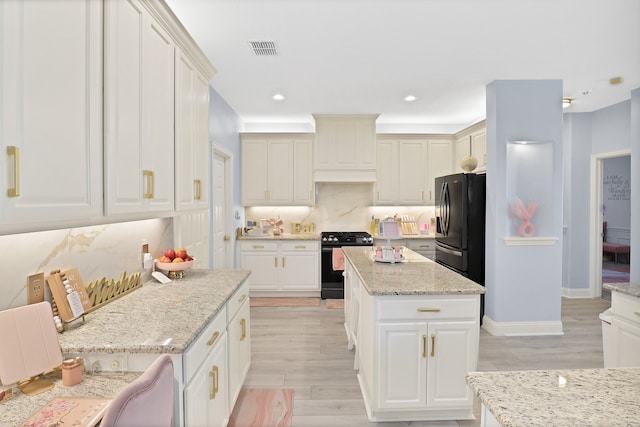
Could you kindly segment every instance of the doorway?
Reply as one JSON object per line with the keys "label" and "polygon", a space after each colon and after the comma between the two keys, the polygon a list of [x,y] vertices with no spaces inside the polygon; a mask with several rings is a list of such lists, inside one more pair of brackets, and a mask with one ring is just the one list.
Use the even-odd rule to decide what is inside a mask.
{"label": "doorway", "polygon": [[[619,211],[624,204],[625,198],[630,198],[630,177],[626,177],[627,185],[625,185],[624,173],[614,173],[611,168],[618,162],[627,160],[630,164],[631,150],[622,150],[614,152],[592,155],[591,168],[590,242],[590,290],[593,297],[609,297],[608,291],[603,293],[602,282],[608,278],[617,277],[624,281],[624,271],[628,268],[619,263],[623,259],[614,257],[612,263],[608,256],[603,256],[603,241],[624,241],[624,233],[628,238],[630,231],[630,206],[623,212]],[[608,224],[605,236],[604,222],[614,218],[614,223],[620,224],[619,218],[627,215],[629,226],[626,230],[626,223],[616,228],[617,237],[611,238],[612,229]],[[626,263],[630,262],[627,256]],[[614,215],[613,209],[617,210]]]}
{"label": "doorway", "polygon": [[215,144],[213,149],[212,184],[212,246],[213,268],[218,269],[233,268],[233,239],[231,239],[233,226],[232,203],[233,187],[232,189],[233,177],[233,173],[232,169],[233,161],[233,154],[226,149]]}

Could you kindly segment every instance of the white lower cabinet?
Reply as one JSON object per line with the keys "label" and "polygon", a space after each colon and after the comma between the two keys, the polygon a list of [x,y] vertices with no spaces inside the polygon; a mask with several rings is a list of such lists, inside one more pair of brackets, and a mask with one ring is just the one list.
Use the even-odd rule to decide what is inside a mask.
{"label": "white lower cabinet", "polygon": [[612,294],[611,315],[612,313],[611,328],[611,359],[614,367],[640,367],[640,298],[614,291]]}
{"label": "white lower cabinet", "polygon": [[431,260],[435,260],[435,238],[412,238],[410,239],[404,239],[403,241],[405,246],[410,249]]}
{"label": "white lower cabinet", "polygon": [[[249,332],[250,328],[250,310],[248,294],[249,288],[244,288],[241,292],[236,294],[235,299],[229,303],[229,309],[226,314],[229,318],[228,325],[228,339],[229,353],[230,357],[228,362],[229,372],[229,391],[230,397],[229,404],[229,413],[233,411],[233,406],[239,394],[246,376],[250,368],[251,356],[251,341]],[[235,313],[233,311],[236,306],[238,307]]]}
{"label": "white lower cabinet", "polygon": [[271,294],[295,296],[316,296],[320,290],[320,272],[319,268],[320,254],[320,245],[318,241],[304,240],[276,241],[272,240],[267,242],[263,240],[243,240],[238,244],[240,268],[252,271],[251,290],[251,296],[267,296]]}
{"label": "white lower cabinet", "polygon": [[360,369],[358,376],[370,421],[439,420],[473,419],[473,394],[464,381],[467,373],[476,370],[478,354],[479,332],[479,295],[372,296],[361,286],[359,305],[358,350],[356,355]]}

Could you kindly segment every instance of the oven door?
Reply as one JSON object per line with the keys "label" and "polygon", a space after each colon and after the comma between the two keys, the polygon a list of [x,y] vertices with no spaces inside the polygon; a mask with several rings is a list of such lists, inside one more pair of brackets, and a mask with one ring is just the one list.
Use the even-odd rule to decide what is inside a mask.
{"label": "oven door", "polygon": [[333,247],[321,247],[321,254],[320,266],[321,270],[321,299],[344,299],[344,283],[343,270],[333,270],[332,261]]}

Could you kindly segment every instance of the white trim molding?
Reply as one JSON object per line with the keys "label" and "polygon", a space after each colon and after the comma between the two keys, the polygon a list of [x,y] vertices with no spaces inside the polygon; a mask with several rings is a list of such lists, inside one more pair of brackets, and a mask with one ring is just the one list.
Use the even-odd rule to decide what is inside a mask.
{"label": "white trim molding", "polygon": [[560,240],[556,237],[504,237],[505,245],[510,246],[514,245],[531,246],[551,246],[556,244]]}
{"label": "white trim molding", "polygon": [[483,318],[482,328],[492,335],[495,336],[535,336],[558,335],[563,335],[562,325],[562,321],[535,321],[513,322],[498,322],[485,315]]}
{"label": "white trim molding", "polygon": [[562,289],[562,297],[579,299],[577,298],[585,298],[592,299],[593,297],[591,288],[580,288],[576,289],[564,287]]}

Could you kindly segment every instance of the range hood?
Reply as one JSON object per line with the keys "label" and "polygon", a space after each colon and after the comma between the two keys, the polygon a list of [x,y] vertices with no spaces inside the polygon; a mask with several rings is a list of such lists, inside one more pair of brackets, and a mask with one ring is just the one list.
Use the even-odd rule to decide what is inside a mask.
{"label": "range hood", "polygon": [[346,170],[315,170],[313,181],[319,183],[327,182],[330,183],[356,183],[360,182],[365,183],[372,183],[376,182],[376,170]]}

